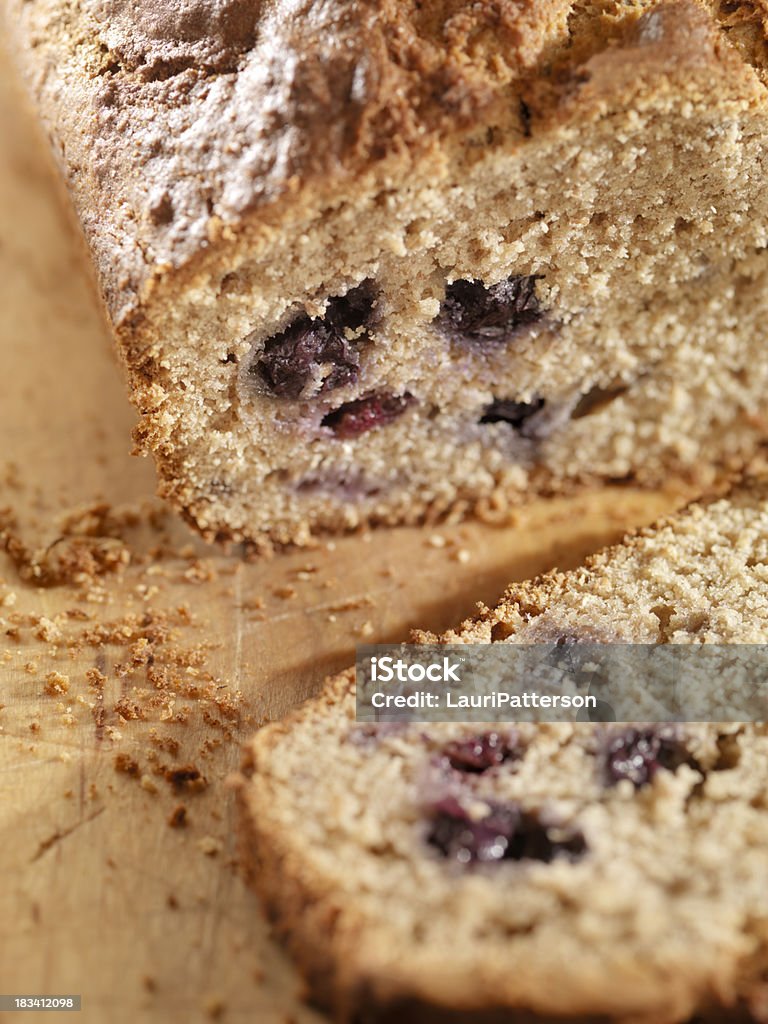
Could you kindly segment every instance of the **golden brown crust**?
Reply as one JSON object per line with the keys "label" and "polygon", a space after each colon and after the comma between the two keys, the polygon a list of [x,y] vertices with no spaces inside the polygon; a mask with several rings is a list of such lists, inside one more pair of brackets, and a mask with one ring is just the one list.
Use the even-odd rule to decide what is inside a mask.
{"label": "golden brown crust", "polygon": [[658,91],[658,70],[702,72],[719,63],[735,68],[738,58],[716,30],[714,21],[695,0],[660,3],[638,28],[638,17],[652,4],[636,2],[609,16],[566,0],[455,0],[364,2],[249,4],[239,1],[128,4],[120,0],[47,0],[34,4],[7,0],[9,22],[20,44],[22,64],[51,134],[94,256],[111,317],[117,326],[135,315],[149,294],[151,280],[206,254],[213,243],[249,226],[273,222],[308,188],[333,194],[351,189],[359,175],[380,164],[385,175],[441,141],[462,136],[491,107],[513,109],[511,126],[522,127],[515,99],[521,97],[541,124],[584,119],[623,103],[622,90],[650,74]]}
{"label": "golden brown crust", "polygon": [[[245,878],[261,897],[268,917],[297,960],[316,998],[327,1005],[335,1007],[341,1019],[347,1019],[344,1007],[348,997],[344,990],[342,965],[344,940],[340,942],[334,927],[334,914],[328,910],[322,880],[314,878],[296,854],[291,841],[281,830],[269,830],[268,836],[259,825],[248,784],[253,775],[262,771],[264,765],[255,747],[244,748],[240,772],[229,781],[235,790],[240,812],[239,861]],[[292,728],[308,715],[333,714],[340,710],[349,717],[354,717],[354,706],[348,700],[354,685],[354,670],[348,670],[327,681],[321,695],[310,703],[299,706],[280,722],[269,726],[268,749],[275,750],[283,742],[289,742]],[[327,938],[323,943],[315,942],[316,928]],[[349,916],[347,912],[344,932],[347,937],[350,931]],[[313,908],[319,908],[323,919],[319,919]]]}
{"label": "golden brown crust", "polygon": [[31,88],[58,143],[61,163],[97,263],[110,314],[118,326],[138,310],[152,278],[186,263],[208,246],[211,236],[240,227],[243,219],[317,184],[347,189],[362,170],[393,155],[402,160],[434,138],[471,126],[502,89],[536,64],[548,47],[563,40],[570,4],[566,0],[482,2],[365,2],[246,4],[235,0],[137,5],[114,0],[53,0],[31,5],[8,0],[9,22],[15,23]]}
{"label": "golden brown crust", "polygon": [[[413,643],[484,643],[502,640],[538,618],[543,617],[560,602],[580,593],[596,593],[602,598],[609,597],[624,565],[632,567],[646,550],[675,544],[676,537],[689,538],[693,546],[702,543],[705,550],[712,544],[706,511],[724,500],[737,516],[740,509],[761,509],[768,499],[768,477],[747,477],[730,488],[724,483],[708,497],[692,501],[682,510],[663,517],[646,527],[630,532],[622,542],[588,556],[581,568],[567,572],[553,570],[524,582],[511,584],[495,607],[479,606],[478,614],[463,621],[458,627],[439,636],[422,630],[413,630]],[[595,624],[593,634],[588,638],[595,642],[664,642],[675,639],[665,632],[665,623],[651,619],[651,625],[632,620],[630,607],[623,618],[616,618],[613,631],[602,624]],[[547,623],[543,630],[530,638],[544,642],[552,641],[554,628]],[[743,637],[740,642],[760,642],[762,627],[759,617],[754,624],[756,634],[750,641]],[[729,642],[727,637],[713,638],[717,642]],[[677,571],[671,564],[670,573]],[[690,572],[696,571],[692,564]]]}

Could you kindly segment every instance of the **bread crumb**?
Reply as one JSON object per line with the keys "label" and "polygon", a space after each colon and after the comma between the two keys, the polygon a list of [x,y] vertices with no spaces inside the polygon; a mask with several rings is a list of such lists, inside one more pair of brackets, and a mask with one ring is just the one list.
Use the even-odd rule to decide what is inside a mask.
{"label": "bread crumb", "polygon": [[157,787],[151,777],[145,774],[141,776],[140,785],[142,789],[152,794],[156,794],[158,791]]}
{"label": "bread crumb", "polygon": [[106,675],[94,667],[87,670],[85,674],[91,688],[99,690],[103,690],[105,684],[107,680]]}
{"label": "bread crumb", "polygon": [[45,688],[45,693],[51,696],[64,694],[69,691],[70,684],[69,677],[55,671],[51,671],[46,677]]}
{"label": "bread crumb", "polygon": [[372,636],[375,632],[373,624],[368,620],[363,623],[359,630],[359,635],[366,638]]}
{"label": "bread crumb", "polygon": [[205,1012],[209,1018],[216,1020],[220,1019],[224,1014],[226,1007],[222,998],[218,996],[209,996],[204,1000],[203,1007]]}
{"label": "bread crumb", "polygon": [[160,736],[154,727],[149,729],[150,742],[156,747],[169,753],[176,758],[180,749],[180,744],[178,740],[171,736]]}
{"label": "bread crumb", "polygon": [[168,825],[172,828],[179,829],[187,827],[189,823],[188,819],[187,810],[184,805],[177,805],[172,812],[168,819]]}
{"label": "bread crumb", "polygon": [[191,792],[201,791],[207,787],[208,782],[196,766],[190,764],[175,768],[169,768],[164,771],[164,775],[166,779],[177,792],[183,790]]}
{"label": "bread crumb", "polygon": [[197,843],[198,847],[205,856],[213,857],[219,854],[223,849],[223,844],[221,840],[211,836],[204,836]]}
{"label": "bread crumb", "polygon": [[196,583],[202,583],[214,581],[217,577],[217,573],[215,567],[209,563],[202,560],[196,560],[183,574],[184,578],[189,582]]}
{"label": "bread crumb", "polygon": [[456,551],[454,557],[455,560],[462,564],[468,564],[471,560],[471,554],[466,548],[461,548]]}
{"label": "bread crumb", "polygon": [[61,639],[62,635],[61,631],[57,624],[52,620],[42,615],[39,620],[34,634],[37,638],[47,642],[54,642]]}
{"label": "bread crumb", "polygon": [[120,773],[126,774],[135,778],[139,776],[140,772],[139,764],[136,760],[125,753],[119,753],[115,756],[114,763],[115,770]]}
{"label": "bread crumb", "polygon": [[274,587],[272,591],[275,597],[286,600],[295,598],[298,595],[295,587],[288,585]]}
{"label": "bread crumb", "polygon": [[439,534],[432,534],[427,540],[427,544],[432,547],[437,548],[444,548],[447,544],[445,537]]}

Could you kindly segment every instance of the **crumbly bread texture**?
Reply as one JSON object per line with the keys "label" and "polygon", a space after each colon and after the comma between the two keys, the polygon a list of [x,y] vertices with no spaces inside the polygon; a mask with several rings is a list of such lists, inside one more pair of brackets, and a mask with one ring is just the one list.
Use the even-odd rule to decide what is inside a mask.
{"label": "crumbly bread texture", "polygon": [[706,480],[718,466],[742,464],[767,432],[761,399],[768,383],[768,194],[766,6],[754,0],[332,0],[325,2],[230,0],[4,0],[15,49],[48,128],[91,249],[140,417],[138,443],[157,458],[163,494],[208,536],[307,542],[312,533],[372,522],[410,521],[597,479],[632,477],[654,485],[676,473]]}
{"label": "crumbly bread texture", "polygon": [[[460,1012],[512,1007],[556,1017],[582,1014],[646,1024],[672,1024],[696,1015],[768,1021],[768,729],[765,725],[473,724],[357,724],[352,672],[331,679],[321,697],[301,707],[288,720],[262,728],[248,748],[238,792],[242,811],[244,865],[307,973],[316,994],[347,1020],[367,1005],[394,1006],[421,1001]],[[768,483],[756,484],[706,506],[699,505],[591,559],[584,568],[511,587],[500,604],[438,640],[453,643],[592,640],[744,643],[768,641]]]}

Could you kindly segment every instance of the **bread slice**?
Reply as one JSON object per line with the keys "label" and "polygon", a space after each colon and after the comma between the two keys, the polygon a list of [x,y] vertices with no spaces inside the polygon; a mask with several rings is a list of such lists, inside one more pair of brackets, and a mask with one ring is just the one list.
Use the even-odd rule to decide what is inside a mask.
{"label": "bread slice", "polygon": [[307,542],[313,533],[373,522],[400,522],[563,490],[586,480],[633,477],[654,485],[678,473],[706,482],[719,467],[744,463],[767,432],[762,400],[768,383],[768,190],[764,189],[768,118],[766,24],[759,5],[708,0],[503,0],[396,0],[269,5],[236,0],[39,0],[3,0],[14,46],[53,143],[90,246],[140,418],[138,444],[157,458],[163,494],[208,536]]}
{"label": "bread slice", "polygon": [[[314,993],[346,1020],[369,1005],[390,1008],[394,1020],[403,1004],[424,1003],[461,1012],[511,1008],[556,1016],[591,1014],[643,1024],[670,1024],[721,1011],[724,1019],[768,1020],[768,730],[765,725],[473,724],[357,724],[352,672],[332,678],[321,696],[259,732],[249,745],[239,786],[244,866],[310,980]],[[438,640],[451,643],[610,640],[687,643],[765,643],[768,639],[768,481],[674,517],[591,559],[584,568],[511,587],[501,603]]]}

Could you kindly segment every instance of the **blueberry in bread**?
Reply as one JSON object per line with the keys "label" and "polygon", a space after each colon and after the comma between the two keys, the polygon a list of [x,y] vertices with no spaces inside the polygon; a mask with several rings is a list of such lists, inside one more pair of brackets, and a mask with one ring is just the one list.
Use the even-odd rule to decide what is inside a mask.
{"label": "blueberry in bread", "polygon": [[[319,698],[259,732],[248,747],[239,790],[245,867],[304,968],[317,995],[347,1020],[368,1004],[396,1006],[416,1000],[460,1011],[513,1008],[557,1016],[582,1014],[652,1024],[704,1019],[719,1009],[722,1019],[768,1020],[768,889],[768,728],[759,724],[440,724],[356,723],[352,673],[332,678]],[[455,643],[573,642],[594,639],[701,644],[763,642],[768,638],[768,483],[754,483],[708,505],[698,505],[596,557],[579,569],[511,587],[500,604],[439,639]]]}
{"label": "blueberry in bread", "polygon": [[402,522],[570,487],[581,481],[632,476],[650,485],[681,473],[705,481],[721,466],[744,463],[766,432],[762,400],[768,377],[768,193],[765,188],[768,123],[766,28],[760,4],[717,0],[419,0],[251,3],[244,0],[43,0],[4,0],[12,43],[49,133],[90,247],[140,419],[137,442],[157,459],[163,493],[207,536],[306,542],[313,533],[371,522]]}

